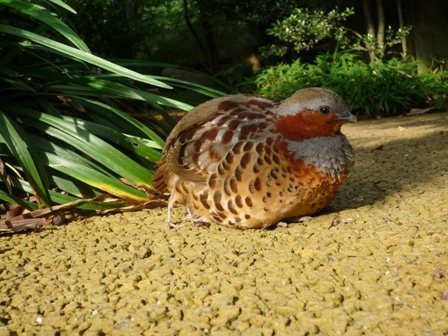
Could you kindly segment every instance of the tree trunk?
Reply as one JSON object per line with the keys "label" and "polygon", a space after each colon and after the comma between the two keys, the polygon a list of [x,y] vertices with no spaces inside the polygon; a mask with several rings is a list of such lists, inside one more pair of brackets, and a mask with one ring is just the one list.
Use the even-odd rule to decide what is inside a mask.
{"label": "tree trunk", "polygon": [[202,27],[206,43],[208,59],[208,63],[209,71],[213,74],[218,71],[219,60],[219,56],[217,51],[216,44],[213,32],[213,28],[209,20],[210,16],[205,8],[200,8],[200,23]]}
{"label": "tree trunk", "polygon": [[[363,0],[362,2],[364,15],[366,26],[367,34],[373,36],[375,36],[375,30],[372,17],[371,12],[369,5],[369,0]],[[366,48],[369,54],[369,57],[371,61],[375,60],[375,54],[372,48],[374,47],[370,44],[371,43],[365,42]]]}
{"label": "tree trunk", "polygon": [[187,0],[183,0],[184,12],[184,18],[187,25],[194,38],[200,49],[203,55],[204,59],[208,60],[208,57],[207,52],[201,40],[201,39],[194,28],[190,20]]}
{"label": "tree trunk", "polygon": [[363,0],[362,4],[363,6],[364,18],[365,18],[367,33],[368,34],[375,36],[375,30],[372,17],[371,12],[369,5],[369,0]]}
{"label": "tree trunk", "polygon": [[385,33],[385,20],[383,4],[383,0],[377,0],[377,11],[378,23],[377,30],[377,41],[381,54],[381,56],[384,55],[384,51],[385,45],[384,47]]}
{"label": "tree trunk", "polygon": [[211,74],[215,73],[218,69],[219,58],[217,50],[214,36],[213,31],[213,27],[210,23],[210,17],[208,9],[209,4],[198,1],[196,3],[198,10],[199,15],[198,19],[200,25],[202,29],[201,34],[203,38],[199,35],[192,24],[190,19],[187,0],[183,0],[184,8],[184,17],[188,27],[195,39],[204,57],[206,64],[207,69]]}
{"label": "tree trunk", "polygon": [[[402,11],[401,0],[397,0],[397,8],[398,12],[399,24],[400,29],[403,29],[404,25],[403,13]],[[404,59],[407,55],[408,54],[406,37],[404,36],[402,39],[402,56]]]}
{"label": "tree trunk", "polygon": [[131,24],[135,24],[139,19],[139,17],[138,10],[141,4],[141,0],[127,0],[126,3],[125,12],[126,20],[131,26]]}

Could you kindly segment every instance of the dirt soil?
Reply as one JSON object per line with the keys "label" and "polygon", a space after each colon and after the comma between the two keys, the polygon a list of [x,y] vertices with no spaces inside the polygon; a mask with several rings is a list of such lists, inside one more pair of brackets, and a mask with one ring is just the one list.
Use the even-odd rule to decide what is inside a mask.
{"label": "dirt soil", "polygon": [[48,226],[39,232],[0,235],[0,335],[325,335],[448,335],[448,112],[419,116],[364,121],[342,127],[358,154],[356,166],[332,203],[323,213],[306,222],[268,230],[239,231],[214,225],[209,228],[195,227],[188,222],[182,208],[175,209],[175,220],[186,223],[184,228],[168,230],[166,226],[167,209],[157,209],[91,218],[64,226]]}

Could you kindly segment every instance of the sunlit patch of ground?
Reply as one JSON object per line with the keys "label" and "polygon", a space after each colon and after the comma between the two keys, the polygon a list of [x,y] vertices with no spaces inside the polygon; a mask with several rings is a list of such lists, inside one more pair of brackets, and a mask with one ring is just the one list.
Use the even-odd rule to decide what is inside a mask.
{"label": "sunlit patch of ground", "polygon": [[166,208],[92,218],[60,227],[46,227],[42,232],[0,236],[0,335],[39,334],[128,335],[302,335],[325,334],[446,335],[448,331],[448,299],[448,265],[448,112],[421,116],[364,121],[343,128],[355,148],[357,156],[356,167],[330,206],[310,221],[269,230],[239,231],[217,226],[208,229],[195,227],[185,219],[183,208],[174,209],[175,221],[186,223],[184,228],[168,230],[166,226]]}

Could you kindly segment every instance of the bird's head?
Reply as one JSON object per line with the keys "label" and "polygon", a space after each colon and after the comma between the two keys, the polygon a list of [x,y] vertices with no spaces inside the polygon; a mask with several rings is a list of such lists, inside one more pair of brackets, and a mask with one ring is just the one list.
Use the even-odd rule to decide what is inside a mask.
{"label": "bird's head", "polygon": [[345,122],[357,122],[356,117],[350,113],[344,101],[334,92],[330,90],[322,88],[308,88],[297,91],[289,98],[283,101],[277,108],[276,123],[276,127],[281,134],[286,138],[291,140],[300,141],[309,138],[324,136],[334,136],[340,133],[340,129]]}

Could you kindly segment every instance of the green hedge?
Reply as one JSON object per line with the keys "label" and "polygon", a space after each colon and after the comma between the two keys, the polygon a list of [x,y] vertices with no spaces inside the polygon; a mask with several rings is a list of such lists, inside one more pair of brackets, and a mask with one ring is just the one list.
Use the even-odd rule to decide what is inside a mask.
{"label": "green hedge", "polygon": [[346,51],[320,55],[316,59],[315,64],[303,64],[299,59],[291,64],[281,64],[265,69],[255,80],[259,94],[278,99],[283,99],[289,96],[298,89],[309,87],[324,87],[336,91],[347,103],[350,109],[356,113],[372,115],[395,115],[407,112],[412,108],[419,108],[428,107],[443,108],[447,101],[448,84],[447,86],[448,71],[433,74],[432,72],[418,74],[418,62],[410,58],[403,60],[394,58],[385,62],[366,63],[355,53]]}

